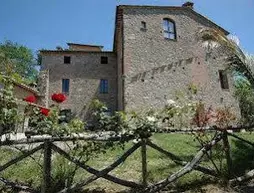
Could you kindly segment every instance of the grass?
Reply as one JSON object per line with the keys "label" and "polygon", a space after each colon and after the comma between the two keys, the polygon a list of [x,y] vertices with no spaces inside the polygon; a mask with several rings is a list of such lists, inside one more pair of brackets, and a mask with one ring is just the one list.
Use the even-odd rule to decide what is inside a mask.
{"label": "grass", "polygon": [[[40,167],[34,160],[30,158],[27,158],[11,166],[5,170],[1,172],[0,171],[0,176],[13,181],[15,182],[16,181],[24,183],[34,187],[38,187],[42,180],[42,171]],[[16,150],[12,149],[9,149],[5,147],[1,147],[0,152],[0,165],[2,165],[20,155],[22,154]],[[2,189],[3,185],[0,181],[0,192],[5,192],[6,189]],[[6,191],[6,192],[10,192],[8,191]]]}
{"label": "grass", "polygon": [[[190,161],[200,148],[199,144],[192,135],[184,134],[155,134],[151,139],[154,143],[167,150],[179,156],[186,161]],[[41,168],[32,158],[26,158],[26,159],[2,172],[0,175],[9,179],[16,180],[31,184],[35,187],[40,187],[42,176]],[[147,150],[148,174],[148,179],[149,183],[154,183],[166,178],[169,175],[179,170],[182,167],[178,166],[164,155],[148,147]],[[231,152],[232,154],[234,169],[233,173],[236,175],[241,175],[247,170],[254,168],[254,148],[237,140],[230,137]],[[115,176],[134,181],[141,182],[141,167],[141,156],[140,149],[138,149],[122,164],[110,173]],[[101,154],[87,163],[89,165],[97,169],[101,169],[111,164],[129,148],[134,144],[130,142],[126,145],[124,150],[119,147],[113,150],[109,150],[105,154]],[[195,188],[203,184],[210,183],[211,179],[199,172],[194,171],[179,179],[176,183],[172,184],[177,188],[183,190],[191,188]],[[103,179],[99,179],[89,185],[88,188],[95,188],[99,187],[114,192],[125,189],[124,187],[115,184]],[[53,159],[53,176],[57,176],[56,173],[63,170],[67,170],[74,165],[54,154]],[[0,153],[1,157],[0,162],[1,165],[18,155],[18,152],[5,148],[1,148]],[[82,169],[78,169],[73,182],[80,182],[80,181],[91,175]],[[219,167],[223,149],[218,145],[213,152],[217,166]],[[238,133],[239,136],[250,141],[254,141],[254,134],[244,133]],[[201,165],[212,167],[211,162],[205,157]],[[34,155],[38,162],[42,163],[41,154],[38,153]],[[222,160],[222,164],[221,167],[225,169],[225,160]]]}

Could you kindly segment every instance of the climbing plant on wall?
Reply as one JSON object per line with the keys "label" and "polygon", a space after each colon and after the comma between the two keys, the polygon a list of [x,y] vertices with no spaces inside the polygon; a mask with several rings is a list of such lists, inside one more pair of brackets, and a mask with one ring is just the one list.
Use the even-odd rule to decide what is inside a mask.
{"label": "climbing plant on wall", "polygon": [[9,132],[13,132],[15,129],[15,124],[20,121],[20,117],[18,113],[18,110],[16,101],[13,95],[13,86],[11,77],[10,77],[0,74],[0,83],[1,87],[0,98],[0,135],[2,135]]}

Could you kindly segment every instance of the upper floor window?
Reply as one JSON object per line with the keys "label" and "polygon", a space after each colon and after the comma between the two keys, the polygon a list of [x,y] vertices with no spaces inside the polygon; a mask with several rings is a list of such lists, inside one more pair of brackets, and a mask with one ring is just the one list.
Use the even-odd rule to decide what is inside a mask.
{"label": "upper floor window", "polygon": [[104,94],[108,93],[108,80],[106,79],[101,79],[100,82],[100,93]]}
{"label": "upper floor window", "polygon": [[70,80],[68,79],[62,79],[62,93],[69,94],[69,90]]}
{"label": "upper floor window", "polygon": [[164,34],[164,38],[168,39],[172,39],[172,40],[176,39],[176,32],[175,25],[174,21],[173,21],[169,19],[163,19],[163,26]]}
{"label": "upper floor window", "polygon": [[108,57],[104,56],[101,56],[101,64],[108,64]]}
{"label": "upper floor window", "polygon": [[227,79],[227,74],[225,70],[219,70],[219,75],[221,87],[223,89],[229,89],[228,78]]}
{"label": "upper floor window", "polygon": [[147,26],[145,21],[141,21],[141,30],[146,31],[147,30]]}
{"label": "upper floor window", "polygon": [[70,64],[71,62],[71,57],[69,56],[64,56],[64,64]]}

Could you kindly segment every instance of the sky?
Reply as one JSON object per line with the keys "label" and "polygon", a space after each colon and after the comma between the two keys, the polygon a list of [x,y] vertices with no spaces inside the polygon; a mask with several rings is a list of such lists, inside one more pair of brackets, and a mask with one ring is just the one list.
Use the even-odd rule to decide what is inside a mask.
{"label": "sky", "polygon": [[[104,46],[104,50],[112,50],[114,30],[116,6],[121,4],[142,5],[179,6],[180,6],[187,0],[0,0],[0,42],[7,40],[13,41],[31,48],[34,52],[40,49],[54,49],[57,45],[67,49],[66,42],[69,42],[100,45]],[[254,0],[193,0],[195,11],[207,17],[240,39],[240,44],[244,51],[254,54]]]}

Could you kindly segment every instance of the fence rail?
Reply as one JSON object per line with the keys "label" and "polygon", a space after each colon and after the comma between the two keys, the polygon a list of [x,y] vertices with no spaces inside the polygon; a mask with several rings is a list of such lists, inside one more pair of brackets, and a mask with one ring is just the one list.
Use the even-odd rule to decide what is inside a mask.
{"label": "fence rail", "polygon": [[[232,127],[223,130],[212,128],[217,131],[213,139],[205,144],[203,146],[196,154],[190,162],[183,160],[178,156],[166,150],[154,143],[148,138],[142,138],[135,144],[126,151],[117,159],[111,164],[102,170],[98,170],[90,166],[85,162],[79,160],[54,143],[56,142],[63,141],[84,140],[82,141],[93,140],[102,142],[123,140],[128,141],[134,139],[133,135],[122,137],[120,135],[116,136],[100,135],[91,134],[86,136],[64,137],[31,138],[24,140],[6,140],[1,142],[0,146],[13,145],[19,145],[35,143],[40,143],[39,145],[4,164],[0,168],[0,172],[1,172],[14,165],[24,159],[41,150],[43,150],[43,179],[41,191],[43,193],[49,193],[50,191],[52,180],[51,174],[52,166],[52,153],[55,152],[84,170],[91,174],[89,177],[80,182],[73,184],[66,188],[62,189],[59,193],[64,193],[75,190],[78,190],[98,179],[103,178],[114,183],[130,188],[138,192],[148,193],[157,192],[161,190],[176,180],[194,170],[195,170],[214,177],[219,177],[218,169],[216,167],[213,169],[205,167],[200,165],[202,159],[205,155],[209,158],[208,152],[219,142],[222,141],[226,150],[226,156],[228,171],[228,181],[233,184],[244,181],[254,176],[254,170],[249,171],[245,175],[235,178],[230,172],[232,167],[232,159],[230,153],[230,146],[228,140],[228,136],[230,136],[254,147],[254,143],[251,142],[227,131],[232,129]],[[147,146],[148,146],[165,155],[182,168],[165,179],[157,183],[148,185],[147,176],[148,172],[147,171]],[[110,174],[108,174],[121,164],[138,149],[141,149],[142,167],[141,169],[142,173],[142,182],[140,183],[119,178]],[[8,186],[23,190],[30,192],[39,192],[26,185],[16,183],[2,177],[0,177],[0,181]],[[239,127],[235,129],[243,129]],[[250,127],[246,129],[251,129]]]}

